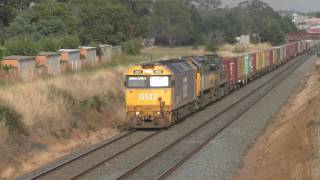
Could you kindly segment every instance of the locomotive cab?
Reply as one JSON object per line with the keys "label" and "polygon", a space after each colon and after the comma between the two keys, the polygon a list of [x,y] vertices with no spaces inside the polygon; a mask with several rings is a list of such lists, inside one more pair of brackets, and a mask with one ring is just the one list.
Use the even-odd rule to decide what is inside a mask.
{"label": "locomotive cab", "polygon": [[125,86],[126,116],[132,127],[137,128],[157,128],[168,127],[171,123],[172,119],[171,112],[171,105],[172,87],[174,84],[174,80],[172,75],[170,71],[164,66],[154,64],[152,65],[144,65],[132,66],[129,68],[125,78]]}

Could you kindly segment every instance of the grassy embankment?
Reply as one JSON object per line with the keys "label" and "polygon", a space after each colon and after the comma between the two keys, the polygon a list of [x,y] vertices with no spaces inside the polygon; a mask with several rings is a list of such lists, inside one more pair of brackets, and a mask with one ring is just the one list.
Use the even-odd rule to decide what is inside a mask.
{"label": "grassy embankment", "polygon": [[12,177],[40,166],[50,161],[81,147],[96,143],[119,132],[120,128],[126,126],[126,122],[124,117],[123,94],[123,73],[126,65],[150,60],[152,55],[153,60],[161,59],[176,58],[180,56],[191,55],[199,55],[205,53],[202,49],[193,51],[191,47],[167,48],[154,48],[144,49],[140,55],[132,56],[123,55],[115,58],[113,62],[102,67],[84,70],[74,74],[67,74],[56,77],[43,79],[39,78],[31,82],[3,82],[0,88],[0,119],[2,123],[0,127],[0,169],[1,177]]}
{"label": "grassy embankment", "polygon": [[[127,123],[124,118],[123,91],[123,73],[127,65],[142,62],[153,60],[175,58],[183,56],[209,54],[201,48],[194,50],[190,47],[179,47],[175,48],[159,47],[151,47],[153,48],[143,49],[141,55],[131,56],[124,55],[115,58],[112,63],[95,68],[83,70],[77,73],[72,73],[50,78],[38,78],[31,82],[9,82],[3,81],[2,86],[0,84],[0,119],[2,123],[0,127],[0,166],[0,177],[12,177],[38,167],[75,150],[88,145],[96,143],[106,138],[117,134]],[[232,53],[240,53],[254,48],[246,46],[231,46],[227,45],[222,47],[219,54],[227,52]],[[260,45],[262,48],[266,45]]]}

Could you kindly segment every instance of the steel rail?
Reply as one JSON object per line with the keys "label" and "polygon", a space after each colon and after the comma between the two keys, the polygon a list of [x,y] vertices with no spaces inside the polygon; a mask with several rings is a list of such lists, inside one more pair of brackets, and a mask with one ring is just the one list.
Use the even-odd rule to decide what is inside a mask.
{"label": "steel rail", "polygon": [[[153,154],[140,162],[135,166],[117,178],[118,179],[125,179],[129,177],[163,154],[183,140],[204,127],[215,119],[221,116],[231,109],[245,100],[249,97],[257,92],[261,89],[266,86],[272,81],[279,78],[279,75],[289,71],[291,67],[293,72],[301,63],[302,65],[301,59],[309,56],[305,54],[297,58],[294,63],[287,67],[282,70],[270,79],[252,91],[248,94],[237,101],[206,121],[184,135],[170,144],[160,151]],[[169,168],[169,169],[156,178],[160,179],[164,178],[171,174],[174,170],[180,166],[193,155],[200,150],[209,142],[215,137],[237,120],[239,116],[248,111],[253,105],[260,101],[263,97],[267,95],[269,91],[266,91],[263,96],[257,99],[254,103],[250,105],[237,116],[228,123],[217,132],[215,133],[207,139],[197,148],[192,151],[193,153],[188,154],[188,156],[173,166]],[[283,79],[279,79],[279,82],[274,85],[271,89],[275,88],[286,76],[284,76]]]}
{"label": "steel rail", "polygon": [[157,135],[161,133],[162,131],[161,129],[160,131],[156,131],[152,134],[144,138],[137,142],[122,150],[110,157],[89,168],[82,172],[71,178],[69,179],[78,179],[82,176],[86,174],[94,169],[107,162],[128,151],[140,144]]}
{"label": "steel rail", "polygon": [[100,145],[82,153],[72,158],[62,162],[50,168],[40,172],[33,176],[28,178],[29,179],[34,180],[32,179],[37,179],[47,174],[65,166],[66,165],[72,163],[72,162],[84,157],[106,146],[113,144],[113,143],[118,141],[128,136],[133,134],[133,133],[137,131],[130,131],[126,133],[125,133],[117,138]]}
{"label": "steel rail", "polygon": [[[220,134],[226,129],[233,123],[243,114],[249,110],[263,98],[270,92],[268,91],[265,92],[267,93],[263,93],[263,95],[255,100],[255,101],[242,112],[241,112],[239,116],[235,118],[231,121],[225,126],[215,133],[214,133],[210,136],[202,143],[200,145],[190,152],[184,157],[179,161],[177,162],[168,169],[162,173],[162,174],[155,178],[155,179],[160,180],[165,179],[169,176],[180,167],[193,156],[199,152],[201,150],[216,137]],[[297,64],[293,64],[293,69],[291,69],[284,72],[287,72],[289,74],[293,72],[294,70],[298,68],[298,66],[304,63],[297,60],[298,61]],[[270,89],[271,90],[278,86],[286,77],[287,76],[283,76],[283,77],[279,79],[279,81],[274,84]],[[282,71],[280,74],[283,73]]]}

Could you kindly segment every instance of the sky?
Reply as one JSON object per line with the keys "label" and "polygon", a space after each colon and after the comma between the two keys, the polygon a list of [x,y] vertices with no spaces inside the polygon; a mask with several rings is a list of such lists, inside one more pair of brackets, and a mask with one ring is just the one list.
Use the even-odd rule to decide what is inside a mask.
{"label": "sky", "polygon": [[[309,12],[320,11],[320,0],[261,0],[263,1],[270,5],[272,7],[277,10],[294,10],[298,11]],[[220,0],[225,4],[227,4],[232,7],[233,6],[238,4],[240,2],[245,0]]]}

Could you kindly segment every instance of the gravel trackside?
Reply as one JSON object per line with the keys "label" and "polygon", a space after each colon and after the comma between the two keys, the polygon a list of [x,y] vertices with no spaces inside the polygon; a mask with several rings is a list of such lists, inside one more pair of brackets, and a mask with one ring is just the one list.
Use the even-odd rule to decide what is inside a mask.
{"label": "gravel trackside", "polygon": [[240,116],[238,120],[213,140],[202,150],[188,161],[168,178],[173,180],[182,179],[197,179],[201,180],[205,179],[212,180],[229,179],[241,164],[243,157],[248,149],[255,141],[269,121],[277,112],[280,108],[287,100],[293,90],[300,84],[301,80],[305,79],[310,68],[314,65],[316,58],[313,56],[297,69],[280,84],[245,114]]}

